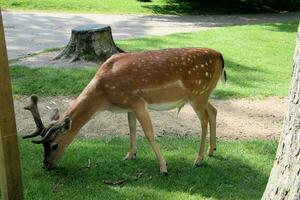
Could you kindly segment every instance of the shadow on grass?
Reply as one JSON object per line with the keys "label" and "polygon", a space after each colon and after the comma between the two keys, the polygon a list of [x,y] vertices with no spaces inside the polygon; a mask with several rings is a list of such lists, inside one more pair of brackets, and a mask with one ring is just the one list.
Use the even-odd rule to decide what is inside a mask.
{"label": "shadow on grass", "polygon": [[[165,177],[160,177],[158,169],[158,164],[147,141],[139,139],[138,146],[139,151],[137,160],[133,161],[123,161],[122,159],[127,149],[124,140],[115,139],[111,141],[106,142],[102,140],[94,142],[88,141],[77,141],[75,145],[70,148],[60,163],[61,167],[49,172],[43,170],[38,167],[41,159],[36,156],[41,153],[39,147],[33,147],[28,144],[22,144],[22,158],[26,181],[26,189],[28,197],[35,194],[35,197],[52,198],[58,197],[62,198],[89,199],[99,199],[103,198],[116,199],[166,199],[177,197],[179,200],[181,194],[183,199],[191,195],[203,198],[228,199],[257,199],[261,196],[268,178],[261,169],[256,168],[243,158],[243,153],[236,154],[235,149],[242,148],[235,144],[231,148],[228,152],[218,152],[215,157],[210,158],[206,157],[201,168],[192,168],[192,162],[198,146],[198,141],[189,140],[178,142],[170,142],[164,141],[161,145],[162,151],[168,161],[169,171],[169,176]],[[103,184],[103,180],[119,180],[124,178],[126,181],[123,185],[114,187]],[[274,150],[257,156],[265,156],[269,158],[270,164],[274,154]],[[87,165],[87,159],[91,159],[91,168],[81,168]],[[219,144],[220,149],[226,148],[225,144]],[[142,174],[138,179],[137,174]],[[248,148],[254,145],[250,143]],[[267,146],[262,148],[269,148],[268,144]]]}
{"label": "shadow on grass", "polygon": [[230,84],[238,86],[241,89],[232,91],[231,92],[230,88],[219,88],[213,92],[213,98],[217,98],[217,99],[221,98],[225,99],[244,96],[244,90],[253,90],[258,87],[259,83],[263,83],[264,82],[264,78],[268,72],[260,68],[252,66],[246,66],[224,58],[225,62],[225,67],[227,75],[227,83]]}
{"label": "shadow on grass", "polygon": [[187,0],[181,1],[183,0],[166,0],[166,4],[162,5],[144,5],[143,7],[153,11],[154,13],[161,14],[228,14],[263,13],[276,13],[284,11],[299,11],[299,7],[300,3],[299,1],[283,0],[272,1],[262,0],[264,1],[258,0],[205,0],[199,1]]}

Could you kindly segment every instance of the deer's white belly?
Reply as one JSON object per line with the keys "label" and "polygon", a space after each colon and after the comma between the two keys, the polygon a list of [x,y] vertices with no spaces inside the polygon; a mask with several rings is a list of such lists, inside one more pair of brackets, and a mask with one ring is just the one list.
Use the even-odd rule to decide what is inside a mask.
{"label": "deer's white belly", "polygon": [[148,104],[148,108],[151,110],[162,111],[169,110],[182,107],[186,102],[186,100],[184,99],[179,100],[174,102],[161,103],[153,104]]}
{"label": "deer's white belly", "polygon": [[[145,89],[142,89],[142,97],[148,109],[153,110],[160,111],[164,111],[182,107],[187,101],[185,93],[185,89],[183,85],[181,80],[179,80],[172,83],[167,84],[157,87]],[[127,112],[131,111],[131,110],[124,108],[123,108],[116,106],[110,106],[108,110],[112,111],[113,112]],[[175,92],[171,91],[176,91],[176,94]],[[160,102],[158,103],[155,102]]]}
{"label": "deer's white belly", "polygon": [[[164,111],[173,109],[180,108],[185,105],[186,101],[186,99],[180,99],[180,100],[173,102],[159,103],[151,104],[147,104],[147,108],[151,110],[160,111]],[[117,113],[122,113],[132,111],[128,109],[115,106],[112,107],[110,107],[109,111]]]}

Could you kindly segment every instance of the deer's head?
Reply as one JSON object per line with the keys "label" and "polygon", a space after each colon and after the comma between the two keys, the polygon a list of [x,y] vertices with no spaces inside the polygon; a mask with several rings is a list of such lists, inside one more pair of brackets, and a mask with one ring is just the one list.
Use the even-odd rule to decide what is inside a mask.
{"label": "deer's head", "polygon": [[48,169],[52,168],[54,163],[62,154],[67,144],[66,137],[71,127],[72,122],[70,118],[66,117],[60,118],[58,110],[53,113],[51,118],[51,122],[46,128],[41,119],[37,104],[38,102],[38,97],[35,95],[30,96],[31,102],[29,106],[23,108],[30,111],[34,119],[35,123],[37,127],[36,131],[29,135],[23,137],[23,139],[26,139],[40,136],[40,138],[32,141],[35,144],[42,144],[44,148],[44,158],[43,165],[44,163],[44,168]]}

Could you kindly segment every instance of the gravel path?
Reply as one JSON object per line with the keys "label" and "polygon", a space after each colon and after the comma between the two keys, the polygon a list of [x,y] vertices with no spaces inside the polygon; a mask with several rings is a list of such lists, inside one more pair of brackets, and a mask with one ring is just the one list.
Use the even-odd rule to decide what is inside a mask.
{"label": "gravel path", "polygon": [[120,39],[141,37],[153,35],[162,35],[181,32],[189,32],[204,29],[229,25],[246,24],[266,23],[277,22],[285,22],[299,20],[300,13],[265,14],[255,15],[227,15],[183,16],[161,15],[148,16],[140,15],[115,15],[93,14],[75,14],[23,12],[3,12],[4,23],[7,45],[9,59],[13,59],[36,52],[42,51],[48,48],[59,47],[65,46],[69,39],[71,28],[84,24],[91,23],[95,23],[112,26],[114,39]]}
{"label": "gravel path", "polygon": [[[248,99],[216,100],[211,100],[211,103],[218,109],[217,130],[217,137],[227,140],[246,139],[278,139],[282,129],[282,124],[285,112],[285,100],[277,98],[267,98],[262,100]],[[191,107],[185,105],[177,118],[177,110],[161,112],[151,112],[152,121],[156,135],[161,137],[174,136],[182,137],[193,136],[198,136],[200,129],[200,123]],[[102,112],[95,115],[82,129],[78,137],[98,137],[107,136],[128,135],[129,132],[126,113],[120,113]],[[28,111],[23,110],[23,107],[28,104],[29,99],[23,96],[19,96],[14,98],[16,116],[18,133],[22,135],[28,134],[35,129],[33,119]],[[58,108],[62,113],[73,99],[68,97],[46,97],[40,99],[39,104],[41,115],[47,125],[49,121],[50,112],[46,107]],[[138,135],[143,136],[140,125],[137,130]]]}

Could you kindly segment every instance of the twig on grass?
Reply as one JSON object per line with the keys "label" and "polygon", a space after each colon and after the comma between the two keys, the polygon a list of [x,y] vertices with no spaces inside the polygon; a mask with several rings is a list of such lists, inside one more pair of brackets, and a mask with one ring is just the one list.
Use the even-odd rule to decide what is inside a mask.
{"label": "twig on grass", "polygon": [[128,179],[120,179],[118,180],[103,180],[103,183],[106,184],[110,185],[115,186],[123,185],[127,180]]}
{"label": "twig on grass", "polygon": [[116,180],[103,180],[102,182],[105,184],[113,186],[121,186],[127,183],[128,182],[136,181],[141,178],[144,174],[144,172],[140,172],[138,173],[133,177],[125,179],[125,178],[120,179]]}

